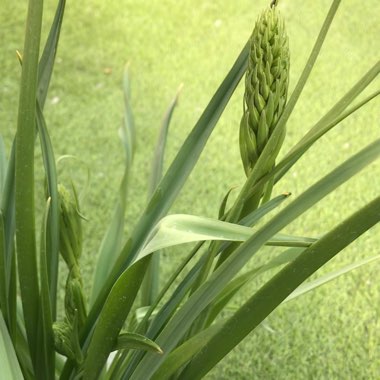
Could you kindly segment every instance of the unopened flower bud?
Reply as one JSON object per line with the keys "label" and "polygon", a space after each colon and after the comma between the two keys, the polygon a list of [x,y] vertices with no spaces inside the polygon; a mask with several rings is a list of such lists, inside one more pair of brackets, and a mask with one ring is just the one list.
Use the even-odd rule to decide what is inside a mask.
{"label": "unopened flower bud", "polygon": [[[251,37],[251,47],[245,80],[244,111],[240,126],[240,150],[244,168],[247,176],[253,168],[273,132],[284,109],[287,97],[289,77],[289,54],[288,41],[283,20],[277,8],[274,6],[264,11],[257,21]],[[283,139],[280,139],[281,144]],[[285,127],[283,133],[285,134]]]}
{"label": "unopened flower bud", "polygon": [[75,266],[70,272],[68,276],[66,284],[65,301],[65,310],[67,319],[71,322],[77,317],[79,329],[83,327],[87,316],[85,298],[83,292],[82,282],[78,270]]}
{"label": "unopened flower bud", "polygon": [[76,264],[81,254],[82,248],[82,235],[81,216],[78,209],[78,202],[63,185],[58,185],[58,191],[60,199],[60,251],[65,261],[70,269]]}
{"label": "unopened flower bud", "polygon": [[80,364],[83,362],[83,353],[82,353],[79,341],[76,319],[74,319],[74,324],[72,325],[66,322],[55,322],[53,325],[54,343],[56,351],[70,359],[71,359]]}

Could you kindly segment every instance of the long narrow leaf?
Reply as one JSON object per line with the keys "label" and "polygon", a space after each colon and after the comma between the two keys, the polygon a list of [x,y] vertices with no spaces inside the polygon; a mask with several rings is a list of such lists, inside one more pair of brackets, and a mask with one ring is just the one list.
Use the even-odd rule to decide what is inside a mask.
{"label": "long narrow leaf", "polygon": [[[161,306],[149,327],[148,331],[146,333],[147,337],[155,338],[158,334],[166,324],[190,289],[195,279],[199,270],[202,266],[202,261],[204,261],[205,257],[201,257],[201,259],[192,267],[190,271],[176,288],[170,298],[165,304]],[[159,295],[146,314],[143,320],[139,325],[137,331],[141,331],[144,329],[149,318],[170,287],[178,277],[179,274],[190,260],[198,251],[203,244],[203,242],[199,242],[194,248],[177,269],[165,285]],[[127,363],[125,352],[119,359],[119,375],[123,374],[128,377],[129,375],[137,365],[143,354],[142,352],[136,352],[132,358],[131,357]]]}
{"label": "long narrow leaf", "polygon": [[[283,303],[293,300],[311,291],[341,276],[361,267],[380,259],[380,255],[378,255],[373,257],[367,258],[351,264],[347,265],[340,269],[329,273],[318,278],[312,281],[305,283],[301,285],[286,298]],[[380,214],[379,219],[380,221]]]}
{"label": "long narrow leaf", "polygon": [[190,339],[186,341],[180,346],[170,353],[157,372],[153,375],[152,380],[164,380],[169,378],[185,365],[193,356],[203,348],[214,335],[218,333],[221,328],[223,324],[222,321],[217,323],[200,332],[196,335]]}
{"label": "long narrow leaf", "polygon": [[216,299],[213,304],[208,315],[206,325],[207,326],[211,324],[217,316],[226,306],[229,302],[240,289],[259,275],[279,266],[286,264],[293,260],[301,254],[305,248],[290,248],[274,258],[268,263],[253,269],[237,277],[230,282],[223,290]]}
{"label": "long narrow leaf", "polygon": [[46,235],[47,252],[49,252],[46,258],[47,262],[46,261],[48,272],[48,281],[52,318],[55,319],[56,313],[56,303],[57,291],[58,271],[59,249],[59,203],[57,181],[57,173],[55,159],[52,145],[41,109],[37,101],[37,124],[46,176],[47,182],[47,195],[50,199],[49,214],[49,222],[47,226]]}
{"label": "long narrow leaf", "polygon": [[182,88],[182,84],[178,89],[176,94],[174,98],[171,102],[163,118],[160,130],[153,157],[152,164],[151,176],[150,180],[148,193],[149,197],[153,195],[161,179],[163,171],[164,156],[166,144],[170,123],[176,106],[177,106],[179,97]]}
{"label": "long narrow leaf", "polygon": [[54,342],[52,326],[53,322],[51,301],[49,276],[48,255],[49,253],[48,248],[50,244],[48,230],[50,224],[51,214],[50,210],[51,204],[51,199],[49,198],[47,202],[41,233],[40,264],[41,303],[41,310],[42,314],[41,321],[41,327],[42,333],[40,339],[41,339],[37,356],[39,370],[38,377],[49,379],[53,379],[55,372],[55,357]]}
{"label": "long narrow leaf", "polygon": [[328,113],[322,117],[292,149],[274,169],[271,175],[275,175],[275,181],[278,182],[285,174],[312,145],[320,138],[346,118],[380,94],[380,89],[367,97],[360,102],[344,112],[343,112],[351,102],[376,78],[380,71],[380,61],[379,61],[337,102]]}
{"label": "long narrow leaf", "polygon": [[124,117],[122,126],[120,129],[120,136],[123,145],[125,156],[124,172],[119,189],[119,194],[109,226],[103,238],[99,251],[95,271],[92,290],[90,300],[90,305],[92,305],[104,283],[115,261],[121,245],[124,232],[124,220],[126,209],[126,203],[129,178],[135,149],[135,131],[134,120],[131,105],[129,65],[126,65],[123,78],[124,96]]}
{"label": "long narrow leaf", "polygon": [[98,320],[89,345],[83,366],[83,377],[87,380],[97,379],[98,376],[107,360],[108,356],[115,346],[118,336],[129,313],[141,284],[148,262],[147,257],[137,262],[126,271],[120,277],[113,287]]}
{"label": "long narrow leaf", "polygon": [[[152,232],[152,236],[146,245],[139,254],[138,259],[143,257],[158,250],[172,246],[192,242],[210,240],[237,241],[244,241],[251,237],[254,231],[252,228],[240,225],[209,218],[191,215],[176,214],[167,216],[161,220]],[[267,245],[276,246],[308,246],[315,241],[315,239],[281,234],[277,234],[267,242]]]}
{"label": "long narrow leaf", "polygon": [[15,234],[15,206],[14,201],[15,197],[15,193],[14,189],[15,179],[14,175],[15,171],[15,143],[12,143],[11,158],[8,164],[6,175],[0,207],[2,213],[4,238],[3,245],[3,263],[4,267],[3,278],[5,289],[5,296],[7,300],[7,303],[5,316],[11,338],[14,342],[16,335],[16,290],[17,286],[16,279],[15,250],[14,238]]}
{"label": "long narrow leaf", "polygon": [[159,358],[154,357],[148,353],[141,361],[130,378],[134,380],[150,377],[160,365],[165,358],[165,354],[170,352],[175,346],[200,313],[212,302],[224,287],[238,272],[255,253],[274,235],[332,191],[350,178],[380,155],[380,139],[359,152],[312,186],[279,213],[230,255],[210,277],[187,301],[170,321],[155,341],[164,350],[164,355]]}
{"label": "long narrow leaf", "polygon": [[2,194],[5,183],[7,167],[7,163],[5,147],[4,142],[1,135],[0,136],[0,204],[1,206]]}
{"label": "long narrow leaf", "polygon": [[48,195],[51,199],[50,214],[50,221],[47,231],[48,240],[47,240],[49,255],[47,258],[49,287],[50,290],[52,319],[55,319],[56,313],[56,298],[57,290],[59,243],[58,203],[57,178],[53,149],[42,112],[45,102],[53,70],[65,8],[66,0],[59,0],[51,27],[38,66],[37,103],[36,102],[37,126],[39,134],[47,181],[47,185]]}
{"label": "long narrow leaf", "polygon": [[196,380],[204,376],[211,368],[256,327],[302,283],[312,274],[358,237],[380,221],[380,197],[378,197],[333,229],[316,243],[306,250],[297,258],[283,269],[269,281],[244,304],[234,316],[230,318],[217,335],[196,355],[187,371],[181,375],[181,380]]}
{"label": "long narrow leaf", "polygon": [[15,193],[14,189],[15,183],[15,175],[14,177],[15,169],[15,141],[12,145],[11,154],[7,169],[1,202],[1,208],[3,215],[4,220],[5,238],[5,244],[6,266],[7,266],[6,273],[6,281],[8,287],[10,282],[11,265],[14,245],[15,223],[15,210],[14,203]]}
{"label": "long narrow leaf", "polygon": [[5,237],[4,224],[3,215],[0,209],[0,309],[4,316],[5,320],[9,320],[8,301],[7,290],[8,288],[6,282],[6,272],[5,241]]}
{"label": "long narrow leaf", "polygon": [[62,24],[66,0],[59,0],[56,11],[54,19],[52,24],[50,30],[45,46],[40,59],[38,77],[38,81],[37,96],[38,102],[42,110],[43,110],[52,74],[54,65],[55,58],[57,50],[60,33]]}
{"label": "long narrow leaf", "polygon": [[17,358],[13,345],[8,333],[7,328],[5,323],[1,311],[0,314],[0,362],[1,374],[2,378],[6,379],[15,380],[23,380],[24,378],[20,367]]}
{"label": "long narrow leaf", "polygon": [[[157,314],[151,323],[146,334],[150,339],[155,339],[160,332],[168,322],[184,298],[191,288],[206,258],[203,255],[198,261],[189,271],[181,282],[175,289],[169,300],[165,304],[161,306]],[[121,371],[123,378],[128,379],[131,375],[143,356],[143,353],[136,353],[128,363],[124,363],[125,370]],[[174,274],[167,285],[175,281]],[[199,245],[198,244],[191,253],[192,255]],[[162,291],[161,295],[164,294]]]}
{"label": "long narrow leaf", "polygon": [[[151,175],[148,192],[148,198],[152,196],[162,177],[163,169],[165,148],[170,124],[175,108],[177,104],[182,85],[181,85],[176,95],[169,106],[164,116],[161,127],[153,158],[152,165]],[[143,283],[141,293],[141,301],[142,305],[149,305],[153,303],[158,294],[159,278],[159,274],[160,252],[156,252],[155,256],[152,256]]]}
{"label": "long narrow leaf", "polygon": [[162,350],[156,343],[142,335],[134,333],[126,332],[120,334],[117,338],[117,342],[113,349],[115,350],[134,349],[142,350],[147,351],[151,351],[157,353],[162,354]]}
{"label": "long narrow leaf", "polygon": [[36,365],[35,358],[37,342],[37,336],[39,295],[37,273],[34,203],[34,149],[36,106],[36,99],[39,47],[42,20],[43,0],[29,1],[22,68],[16,143],[15,192],[17,253],[20,288],[25,318],[25,323],[29,346],[34,365]]}

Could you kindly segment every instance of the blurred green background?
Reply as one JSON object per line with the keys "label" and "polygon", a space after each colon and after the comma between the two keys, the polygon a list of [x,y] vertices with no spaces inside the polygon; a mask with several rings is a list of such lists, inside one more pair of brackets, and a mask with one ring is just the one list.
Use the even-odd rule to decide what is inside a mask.
{"label": "blurred green background", "polygon": [[[142,0],[91,0],[84,2],[68,1],[55,70],[45,110],[45,114],[57,157],[66,154],[76,155],[84,164],[73,162],[61,165],[65,176],[73,176],[80,188],[85,185],[87,166],[91,172],[91,185],[81,209],[89,220],[85,225],[85,250],[82,261],[86,287],[89,288],[97,250],[111,214],[122,172],[123,154],[117,133],[123,114],[122,75],[125,63],[129,60],[132,79],[132,100],[137,132],[137,147],[127,212],[128,230],[132,228],[144,205],[152,155],[162,116],[180,84],[185,84],[169,132],[166,165],[170,162],[250,35],[258,14],[269,1]],[[354,272],[278,309],[253,333],[208,375],[207,379],[380,379],[380,307],[379,262]],[[380,58],[380,1],[347,0],[342,2],[310,79],[288,124],[282,155]],[[240,85],[223,115],[200,160],[171,212],[217,217],[219,203],[228,189],[245,181],[238,146],[238,131],[242,108],[243,87]],[[320,140],[275,189],[274,195],[289,190],[295,197],[334,167],[380,134],[380,103],[377,98]],[[22,50],[27,1],[2,0],[0,8],[0,132],[4,137],[8,151],[15,132],[20,71],[15,51]],[[318,236],[377,195],[380,188],[380,163],[376,162],[290,226],[286,232],[312,236]],[[310,52],[331,1],[282,0],[279,7],[286,20],[291,52],[291,91]],[[343,252],[317,274],[322,274],[358,259],[379,254],[380,229],[378,225]],[[187,247],[164,252],[162,263],[164,273],[169,273]],[[46,0],[44,39],[54,13],[55,1]],[[380,85],[377,79],[365,93],[370,93]],[[37,171],[37,182],[42,184],[42,175]],[[37,149],[36,156],[40,164],[41,154]]]}

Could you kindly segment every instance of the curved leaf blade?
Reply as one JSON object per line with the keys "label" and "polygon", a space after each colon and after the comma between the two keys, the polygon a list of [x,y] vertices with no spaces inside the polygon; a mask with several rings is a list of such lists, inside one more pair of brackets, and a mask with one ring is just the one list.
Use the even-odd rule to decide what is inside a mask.
{"label": "curved leaf blade", "polygon": [[59,250],[59,203],[57,181],[57,174],[56,165],[53,148],[42,111],[38,102],[37,101],[36,113],[37,117],[36,118],[41,147],[47,182],[47,194],[50,199],[50,204],[48,208],[49,216],[49,222],[46,226],[46,248],[49,254],[46,258],[48,280],[51,310],[53,319],[55,319],[56,311],[56,302],[57,290],[58,272]]}
{"label": "curved leaf blade", "polygon": [[237,277],[230,282],[223,290],[215,300],[208,314],[207,319],[206,326],[210,325],[214,321],[217,316],[226,306],[229,302],[239,290],[249,282],[261,274],[267,271],[282,265],[287,264],[299,256],[301,252],[303,252],[304,248],[292,248],[283,252],[277,256],[268,263],[261,266],[253,269]]}
{"label": "curved leaf blade", "polygon": [[5,183],[7,168],[7,163],[5,147],[3,139],[1,135],[0,136],[0,206],[2,201],[2,196],[3,190]]}
{"label": "curved leaf blade", "polygon": [[335,271],[331,272],[312,281],[305,283],[300,286],[287,297],[283,302],[284,303],[295,299],[339,277],[352,271],[368,264],[372,262],[380,259],[380,255],[375,256],[361,260],[345,266]]}
{"label": "curved leaf blade", "polygon": [[116,343],[113,349],[115,351],[120,350],[131,349],[135,349],[154,352],[159,354],[163,353],[162,349],[154,342],[148,338],[140,334],[128,332],[125,332],[118,335]]}
{"label": "curved leaf blade", "polygon": [[43,1],[39,0],[29,4],[25,37],[18,114],[17,131],[15,149],[15,206],[16,228],[17,254],[19,282],[24,314],[28,318],[24,319],[30,352],[35,366],[35,348],[37,346],[38,334],[37,330],[39,315],[38,309],[39,301],[35,227],[34,188],[34,147],[35,131],[37,78],[38,70],[38,63],[42,22]]}
{"label": "curved leaf blade", "polygon": [[19,380],[23,380],[24,378],[20,367],[17,358],[12,342],[9,336],[8,331],[1,312],[0,313],[0,364],[2,376],[4,379]]}
{"label": "curved leaf blade", "polygon": [[52,24],[50,30],[43,52],[40,59],[39,65],[38,80],[37,94],[38,102],[43,110],[49,86],[53,70],[55,58],[57,50],[63,18],[65,8],[66,0],[59,0],[56,11],[54,19]]}
{"label": "curved leaf blade", "polygon": [[162,364],[157,372],[153,375],[152,380],[164,380],[169,378],[173,375],[191,359],[206,343],[217,333],[218,333],[223,324],[222,325],[222,321],[215,324],[200,332],[194,336],[190,339],[186,341],[180,346],[170,353],[166,359]]}
{"label": "curved leaf blade", "polygon": [[[177,89],[177,93],[168,108],[164,116],[160,130],[158,140],[156,144],[153,160],[148,192],[148,197],[151,197],[162,177],[164,160],[164,156],[168,133],[170,124],[175,108],[177,105],[182,85]],[[156,251],[156,254],[150,258],[151,261],[147,270],[142,287],[141,294],[141,301],[142,305],[149,305],[153,303],[158,294],[159,282],[160,253]]]}
{"label": "curved leaf blade", "polygon": [[[139,254],[138,260],[149,254],[161,249],[181,244],[199,241],[213,240],[232,241],[244,241],[250,238],[254,232],[252,228],[205,217],[181,214],[165,216],[158,224],[153,232],[151,237],[148,242]],[[273,246],[308,246],[313,243],[317,239],[302,237],[298,237],[282,234],[277,234],[265,244]]]}
{"label": "curved leaf blade", "polygon": [[119,278],[112,288],[95,326],[93,334],[90,340],[89,344],[83,365],[83,377],[88,380],[97,379],[101,371],[105,364],[110,353],[114,348],[119,334],[135,300],[143,278],[148,262],[147,258],[140,260],[127,269]]}

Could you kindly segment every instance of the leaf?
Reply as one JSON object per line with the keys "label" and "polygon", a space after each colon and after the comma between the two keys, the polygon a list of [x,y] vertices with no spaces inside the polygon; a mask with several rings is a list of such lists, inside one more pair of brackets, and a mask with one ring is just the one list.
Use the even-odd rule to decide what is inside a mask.
{"label": "leaf", "polygon": [[8,303],[2,307],[4,307],[3,313],[6,320],[10,335],[12,340],[15,339],[16,329],[16,315],[15,311],[16,303],[16,290],[17,286],[16,281],[15,248],[14,244],[15,226],[15,216],[14,199],[15,195],[14,188],[14,166],[15,162],[14,158],[15,149],[15,145],[13,142],[11,153],[11,157],[13,157],[9,162],[7,170],[1,202],[0,212],[2,220],[3,237],[2,248],[3,249],[1,266],[3,266],[2,279],[2,293],[3,301]]}
{"label": "leaf", "polygon": [[135,380],[143,378],[149,378],[158,368],[165,358],[165,355],[173,349],[197,317],[218,295],[226,285],[242,268],[247,262],[263,245],[269,239],[310,208],[320,200],[371,162],[380,154],[380,138],[353,156],[308,189],[270,220],[229,256],[182,306],[173,317],[155,340],[164,351],[163,357],[158,358],[147,353],[137,366],[131,378]]}
{"label": "leaf", "polygon": [[37,122],[38,134],[40,139],[41,147],[47,182],[47,195],[50,199],[49,212],[49,222],[46,227],[46,248],[49,253],[46,258],[49,292],[52,317],[55,320],[56,312],[56,303],[57,289],[58,273],[59,251],[59,201],[57,183],[57,173],[55,159],[52,144],[49,136],[44,117],[38,102],[37,103],[36,111],[37,115]]}
{"label": "leaf", "polygon": [[222,327],[224,320],[217,323],[200,332],[185,342],[170,353],[157,372],[153,375],[152,380],[165,380],[169,378],[173,375],[191,359],[220,329]]}
{"label": "leaf", "polygon": [[49,34],[42,54],[39,62],[38,83],[37,94],[38,102],[42,110],[43,110],[52,74],[58,45],[63,18],[65,7],[66,0],[59,0],[56,10],[55,16],[49,32]]}
{"label": "leaf", "polygon": [[49,238],[48,231],[51,221],[51,214],[50,210],[51,204],[51,198],[48,198],[41,233],[40,264],[40,276],[41,298],[41,303],[42,315],[40,320],[41,334],[39,345],[39,349],[37,353],[38,360],[38,366],[40,369],[39,376],[48,379],[54,378],[55,370],[55,359],[54,340],[52,327],[53,321],[52,308],[50,292],[49,275],[48,256]]}
{"label": "leaf", "polygon": [[230,188],[227,192],[222,201],[220,206],[218,215],[218,219],[222,220],[223,217],[225,213],[228,199],[230,194],[234,189],[235,188]]}
{"label": "leaf", "polygon": [[104,283],[116,259],[116,256],[120,249],[124,232],[124,220],[126,208],[126,204],[128,185],[135,147],[135,129],[132,110],[130,103],[130,83],[129,66],[126,65],[123,78],[124,92],[124,107],[125,105],[123,125],[120,129],[120,136],[123,146],[125,154],[125,163],[123,176],[119,188],[119,194],[109,226],[102,240],[98,255],[93,282],[93,285],[90,300],[90,305],[92,305]]}
{"label": "leaf", "polygon": [[142,335],[134,333],[129,332],[125,332],[120,334],[117,338],[117,342],[113,349],[114,351],[128,349],[136,349],[140,350],[156,352],[157,353],[162,354],[162,350],[156,343]]}
{"label": "leaf", "polygon": [[240,289],[259,275],[279,266],[286,264],[290,262],[300,255],[301,252],[303,252],[304,248],[292,248],[283,252],[279,255],[274,258],[268,263],[261,266],[255,268],[237,277],[230,282],[228,284],[214,301],[211,309],[208,315],[207,319],[206,326],[210,325],[221,311],[225,308],[228,303]]}
{"label": "leaf", "polygon": [[293,262],[286,266],[253,295],[225,324],[218,334],[211,339],[193,359],[186,372],[181,374],[181,380],[194,380],[202,378],[208,371],[257,326],[277,307],[306,279],[348,245],[373,226],[380,221],[380,196],[346,219],[340,224],[325,235],[316,243],[299,255]]}
{"label": "leaf", "polygon": [[15,189],[16,227],[18,275],[29,347],[35,367],[36,363],[34,354],[37,346],[37,330],[39,313],[38,309],[39,299],[36,248],[34,200],[34,146],[35,132],[36,100],[39,48],[41,32],[43,4],[43,0],[35,0],[28,10],[24,47],[18,115],[15,157]]}
{"label": "leaf", "polygon": [[130,81],[131,83],[129,64],[128,62],[125,66],[123,76],[123,83],[124,105],[124,115],[122,127],[119,129],[121,139],[124,147],[125,155],[125,162],[126,170],[129,170],[132,165],[136,142],[135,133],[135,126],[132,108],[131,105],[131,88]]}
{"label": "leaf", "polygon": [[14,198],[15,197],[14,184],[15,180],[14,176],[15,170],[15,140],[12,145],[11,153],[9,162],[7,168],[6,176],[0,204],[3,215],[4,220],[5,240],[5,251],[7,267],[6,272],[7,276],[6,283],[9,284],[10,280],[9,276],[11,272],[11,266],[10,268],[13,252],[13,246],[15,230],[15,221]]}
{"label": "leaf", "polygon": [[[158,250],[172,246],[196,241],[215,240],[244,241],[251,237],[254,232],[252,228],[209,218],[197,216],[180,214],[165,216],[152,232],[152,236],[139,254],[139,259]],[[317,239],[301,237],[295,237],[283,234],[278,234],[266,243],[269,245],[280,246],[308,246]]]}
{"label": "leaf", "polygon": [[[199,250],[204,242],[200,242],[193,248],[189,254],[185,257],[165,284],[160,293],[148,310],[143,319],[136,329],[137,332],[143,332],[145,333],[148,320],[155,312],[156,315],[153,320],[149,325],[149,328],[145,335],[151,338],[157,336],[157,334],[168,321],[189,290],[193,283],[204,259],[204,256],[192,267],[178,286],[176,286],[168,301],[158,308],[158,306],[181,272]],[[129,374],[142,358],[143,354],[142,352],[137,352],[133,354],[132,358],[128,357],[124,354],[122,354],[120,359],[130,372],[123,372],[124,377],[128,378]]]}
{"label": "leaf", "polygon": [[302,284],[287,297],[283,302],[284,303],[293,300],[298,297],[303,295],[337,278],[354,270],[370,263],[376,260],[380,259],[380,255],[375,256],[361,260],[351,264],[347,265],[340,269],[329,273],[314,280],[307,283]]}
{"label": "leaf", "polygon": [[0,209],[0,310],[4,315],[6,320],[9,320],[9,316],[7,294],[6,273],[5,240],[5,236],[3,216]]}
{"label": "leaf", "polygon": [[12,380],[23,380],[24,378],[22,374],[12,342],[9,336],[8,331],[6,326],[1,311],[0,314],[0,362],[1,374],[2,378]]}
{"label": "leaf", "polygon": [[6,175],[7,169],[7,163],[5,147],[1,134],[0,137],[0,204],[1,206],[2,195],[5,182]]}
{"label": "leaf", "polygon": [[174,98],[168,108],[163,118],[159,135],[156,145],[152,162],[152,166],[150,182],[149,189],[148,193],[150,198],[154,192],[161,179],[163,171],[163,166],[164,156],[166,144],[170,123],[176,106],[177,106],[180,93],[182,89],[183,85],[180,85]]}
{"label": "leaf", "polygon": [[47,258],[49,294],[51,298],[51,308],[52,318],[55,319],[56,313],[56,301],[58,272],[59,240],[58,203],[57,176],[53,149],[42,112],[45,102],[53,70],[60,34],[66,2],[65,0],[59,0],[51,27],[38,66],[36,114],[36,121],[39,134],[47,181],[48,195],[51,199],[49,223],[46,230],[47,236],[47,249],[50,253]]}
{"label": "leaf", "polygon": [[360,102],[344,112],[343,112],[346,108],[376,77],[380,71],[380,62],[378,62],[339,100],[326,115],[323,116],[308,132],[290,151],[274,169],[270,175],[275,175],[275,182],[278,182],[289,170],[317,140],[337,125],[343,120],[380,94],[380,90],[373,93]]}
{"label": "leaf", "polygon": [[148,263],[147,257],[135,263],[122,274],[112,288],[104,306],[102,309],[87,348],[87,353],[83,365],[83,377],[87,380],[97,379],[98,376],[105,364],[109,354],[113,349],[117,338],[130,311],[139,289]]}
{"label": "leaf", "polygon": [[[267,214],[278,206],[292,194],[288,192],[280,195],[268,201],[260,206],[259,208],[255,209],[239,221],[240,225],[248,226],[252,227]],[[228,256],[232,248],[230,246],[231,242],[226,242],[221,245],[220,250],[222,251],[218,261],[217,266]],[[227,220],[231,219],[227,215]]]}
{"label": "leaf", "polygon": [[[171,119],[178,101],[179,95],[182,88],[182,84],[178,90],[176,95],[169,106],[164,116],[161,127],[153,158],[150,182],[149,181],[148,197],[150,198],[156,189],[157,186],[162,177],[163,170],[164,156],[167,138]],[[145,275],[145,276],[141,291],[141,301],[142,305],[148,305],[152,304],[158,293],[159,284],[160,256],[158,251],[150,260],[149,266]]]}

